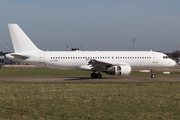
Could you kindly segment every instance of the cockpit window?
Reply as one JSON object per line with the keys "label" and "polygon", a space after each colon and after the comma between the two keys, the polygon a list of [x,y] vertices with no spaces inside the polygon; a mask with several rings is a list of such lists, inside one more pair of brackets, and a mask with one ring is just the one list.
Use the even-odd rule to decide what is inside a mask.
{"label": "cockpit window", "polygon": [[168,59],[170,57],[166,56],[163,56],[163,59]]}

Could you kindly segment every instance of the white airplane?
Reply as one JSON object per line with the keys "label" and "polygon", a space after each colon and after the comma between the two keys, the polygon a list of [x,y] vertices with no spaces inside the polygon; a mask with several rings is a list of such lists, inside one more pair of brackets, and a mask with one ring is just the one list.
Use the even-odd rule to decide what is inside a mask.
{"label": "white airplane", "polygon": [[176,65],[175,61],[174,61],[164,54],[159,52],[149,51],[43,51],[37,48],[24,32],[21,29],[17,24],[8,24],[12,41],[15,53],[11,53],[6,55],[6,58],[17,61],[42,67],[58,69],[64,70],[87,70],[92,71],[91,78],[100,78],[103,76],[99,73],[104,72],[110,75],[116,75],[120,76],[130,75],[132,69],[135,70],[151,70],[151,77],[154,78],[155,76],[153,71],[156,69],[163,68],[171,67]]}

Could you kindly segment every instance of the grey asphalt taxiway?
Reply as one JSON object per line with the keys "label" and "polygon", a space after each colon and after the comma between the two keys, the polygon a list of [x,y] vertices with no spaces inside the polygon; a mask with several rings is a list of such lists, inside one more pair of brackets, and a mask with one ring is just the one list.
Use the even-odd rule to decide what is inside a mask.
{"label": "grey asphalt taxiway", "polygon": [[89,77],[0,77],[0,82],[180,82],[180,77],[158,77],[154,78],[146,77],[105,77],[101,79],[92,79]]}
{"label": "grey asphalt taxiway", "polygon": [[[104,77],[100,79],[92,79],[89,77],[0,77],[0,82],[180,82],[180,77],[159,77],[157,76],[156,78],[146,77],[134,77],[129,76],[125,77]],[[180,66],[176,66],[171,68],[165,69],[160,69],[156,71],[165,71],[176,72],[180,72]],[[29,65],[13,65],[13,67],[22,68],[34,68],[37,66]],[[12,65],[6,65],[6,67],[12,67]]]}

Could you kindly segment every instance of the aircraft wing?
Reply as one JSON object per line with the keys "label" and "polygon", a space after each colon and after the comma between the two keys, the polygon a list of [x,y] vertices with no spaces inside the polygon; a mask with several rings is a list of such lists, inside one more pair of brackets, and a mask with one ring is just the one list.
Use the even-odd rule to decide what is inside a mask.
{"label": "aircraft wing", "polygon": [[97,70],[100,69],[104,69],[102,70],[107,69],[113,66],[118,66],[118,65],[122,66],[129,65],[128,63],[120,62],[106,61],[101,60],[91,59],[88,63],[88,65],[92,65],[93,69]]}
{"label": "aircraft wing", "polygon": [[17,53],[10,53],[10,55],[16,58],[23,59],[24,60],[28,58],[29,58],[29,56]]}

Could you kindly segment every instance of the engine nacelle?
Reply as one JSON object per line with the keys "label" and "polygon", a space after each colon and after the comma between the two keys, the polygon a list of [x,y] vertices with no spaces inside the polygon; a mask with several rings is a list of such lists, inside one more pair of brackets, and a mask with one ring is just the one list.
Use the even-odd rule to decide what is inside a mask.
{"label": "engine nacelle", "polygon": [[130,75],[131,71],[131,67],[128,65],[124,66],[113,66],[106,71],[106,74],[113,75],[119,75],[126,76]]}

